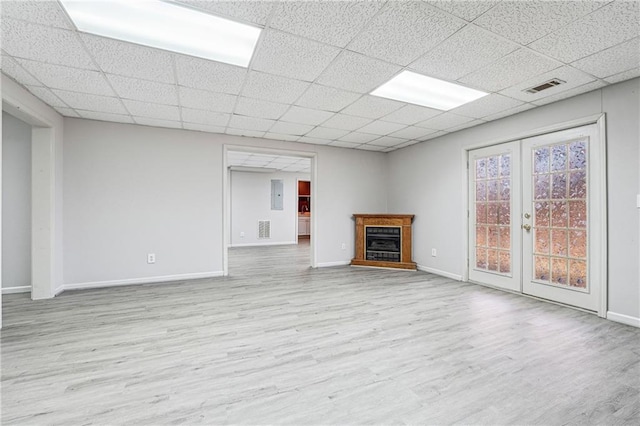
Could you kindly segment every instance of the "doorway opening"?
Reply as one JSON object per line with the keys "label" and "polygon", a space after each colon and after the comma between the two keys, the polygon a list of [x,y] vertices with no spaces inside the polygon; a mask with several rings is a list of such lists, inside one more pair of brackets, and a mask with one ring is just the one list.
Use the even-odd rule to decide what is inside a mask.
{"label": "doorway opening", "polygon": [[311,153],[229,145],[224,147],[224,228],[225,234],[223,251],[224,255],[224,275],[243,275],[248,271],[256,271],[262,261],[265,268],[307,268],[315,266],[315,241],[313,229],[315,229],[315,154]]}
{"label": "doorway opening", "polygon": [[604,151],[604,135],[597,123],[537,135],[468,151],[468,277],[470,281],[519,293],[597,313],[601,316],[606,316],[606,211],[603,207],[606,199]]}

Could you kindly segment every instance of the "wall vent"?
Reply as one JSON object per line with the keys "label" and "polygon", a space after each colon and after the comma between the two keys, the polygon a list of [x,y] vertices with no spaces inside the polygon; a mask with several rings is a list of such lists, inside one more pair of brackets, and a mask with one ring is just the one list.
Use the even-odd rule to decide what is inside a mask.
{"label": "wall vent", "polygon": [[266,220],[262,221],[258,221],[258,238],[261,239],[269,239],[270,237],[270,222],[269,220]]}
{"label": "wall vent", "polygon": [[564,81],[559,79],[553,79],[546,82],[536,86],[524,90],[524,92],[531,93],[533,94],[559,85],[567,82]]}

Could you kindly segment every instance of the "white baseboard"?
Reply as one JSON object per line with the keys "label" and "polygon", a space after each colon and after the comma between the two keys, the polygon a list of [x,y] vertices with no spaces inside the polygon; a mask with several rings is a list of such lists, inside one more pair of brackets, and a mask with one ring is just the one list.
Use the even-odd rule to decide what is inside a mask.
{"label": "white baseboard", "polygon": [[441,276],[452,279],[458,281],[462,281],[463,279],[462,275],[455,274],[429,267],[417,264],[417,269],[420,271],[426,272]]}
{"label": "white baseboard", "polygon": [[341,266],[348,265],[352,262],[347,260],[348,261],[340,261],[328,262],[318,263],[316,266],[316,267],[321,268],[326,267]]}
{"label": "white baseboard", "polygon": [[31,286],[17,286],[13,287],[3,287],[2,290],[2,294],[6,294],[23,293],[31,292]]}
{"label": "white baseboard", "polygon": [[640,328],[640,318],[630,316],[609,311],[608,310],[606,318],[612,321]]}
{"label": "white baseboard", "polygon": [[236,244],[230,244],[229,246],[230,248],[241,247],[265,246],[289,245],[295,245],[297,244],[296,240],[291,242],[264,242],[258,243]]}
{"label": "white baseboard", "polygon": [[[223,271],[211,271],[213,272],[208,272],[162,276],[149,277],[129,279],[91,282],[67,284],[62,285],[62,291],[99,288],[117,286],[140,284],[173,282],[178,281],[217,277],[223,277]],[[58,293],[56,289],[56,296]]]}

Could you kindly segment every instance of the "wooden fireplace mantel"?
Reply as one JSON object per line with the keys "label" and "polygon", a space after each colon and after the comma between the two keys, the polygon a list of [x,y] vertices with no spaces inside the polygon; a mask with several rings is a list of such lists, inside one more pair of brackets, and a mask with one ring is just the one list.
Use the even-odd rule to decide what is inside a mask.
{"label": "wooden fireplace mantel", "polygon": [[[355,222],[355,257],[351,260],[351,265],[360,266],[369,266],[416,270],[416,263],[412,261],[412,222],[415,215],[403,214],[354,214]],[[395,261],[373,260],[367,259],[367,242],[366,227],[395,227],[400,228],[400,252],[399,261]]]}

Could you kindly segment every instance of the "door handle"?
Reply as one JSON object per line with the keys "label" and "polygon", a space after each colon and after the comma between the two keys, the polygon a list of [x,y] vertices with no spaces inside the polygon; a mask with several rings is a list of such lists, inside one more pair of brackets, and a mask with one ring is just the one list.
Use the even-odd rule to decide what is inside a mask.
{"label": "door handle", "polygon": [[528,232],[531,230],[531,226],[528,224],[524,224],[523,226],[522,224],[522,228],[526,230]]}

